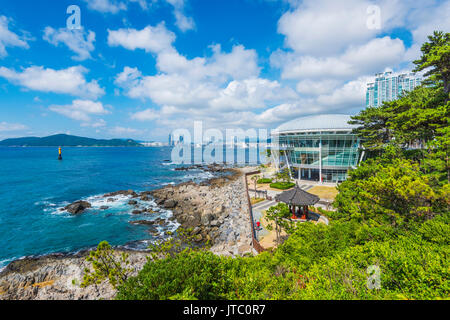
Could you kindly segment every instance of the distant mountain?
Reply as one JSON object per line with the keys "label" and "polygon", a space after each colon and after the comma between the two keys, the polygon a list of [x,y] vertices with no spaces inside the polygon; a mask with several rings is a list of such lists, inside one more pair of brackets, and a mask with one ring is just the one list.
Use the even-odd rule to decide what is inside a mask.
{"label": "distant mountain", "polygon": [[131,139],[113,139],[109,140],[88,138],[69,135],[63,134],[59,134],[41,138],[37,137],[32,137],[14,138],[6,139],[0,142],[0,146],[62,146],[81,146],[98,147],[102,146],[115,147],[119,147],[125,146],[129,147],[142,146],[141,144]]}

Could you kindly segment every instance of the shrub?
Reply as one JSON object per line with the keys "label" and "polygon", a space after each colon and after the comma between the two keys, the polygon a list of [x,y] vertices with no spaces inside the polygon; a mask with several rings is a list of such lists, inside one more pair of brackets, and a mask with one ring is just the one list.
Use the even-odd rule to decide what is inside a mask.
{"label": "shrub", "polygon": [[272,183],[272,179],[270,178],[260,178],[262,179],[258,179],[257,182],[259,184],[265,184]]}
{"label": "shrub", "polygon": [[225,276],[227,267],[226,258],[221,258],[208,251],[196,251],[186,250],[176,255],[154,261],[149,261],[139,273],[137,277],[130,278],[123,285],[118,288],[117,298],[128,300],[151,300],[174,299],[200,299],[204,300],[213,299],[223,299],[230,285],[229,279]]}
{"label": "shrub", "polygon": [[272,188],[283,190],[289,189],[296,185],[294,184],[296,183],[288,182],[274,182],[276,183],[271,183],[270,186]]}

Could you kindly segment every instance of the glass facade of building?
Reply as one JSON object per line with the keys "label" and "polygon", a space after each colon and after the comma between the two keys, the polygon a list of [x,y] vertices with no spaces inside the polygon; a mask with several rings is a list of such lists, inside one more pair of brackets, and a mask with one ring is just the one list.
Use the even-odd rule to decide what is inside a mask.
{"label": "glass facade of building", "polygon": [[343,131],[330,131],[317,131],[288,133],[279,135],[279,146],[280,150],[284,150],[295,177],[304,180],[314,180],[319,181],[320,171],[322,171],[322,182],[340,182],[346,179],[348,170],[355,167],[358,163],[360,155],[360,141],[358,137],[347,130]]}
{"label": "glass facade of building", "polygon": [[375,82],[367,84],[366,99],[366,107],[373,106],[377,106],[381,105],[385,101],[391,101],[397,99],[401,95],[403,91],[410,91],[421,84],[421,78],[414,73],[395,75],[397,76],[392,75],[392,72],[386,72],[384,73],[380,73],[375,75]]}

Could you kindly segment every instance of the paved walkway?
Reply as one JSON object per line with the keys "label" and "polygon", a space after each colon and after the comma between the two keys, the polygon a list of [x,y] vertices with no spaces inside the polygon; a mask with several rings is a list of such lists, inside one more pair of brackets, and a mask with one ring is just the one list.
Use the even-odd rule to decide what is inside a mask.
{"label": "paved walkway", "polygon": [[[272,206],[276,205],[276,200],[265,200],[260,202],[259,202],[252,206],[254,223],[260,221],[260,230],[256,230],[256,236],[258,240],[263,247],[273,247],[275,243],[275,231],[269,231],[262,225],[266,225],[267,221],[265,221],[263,215],[263,211],[267,210]],[[309,184],[309,180],[307,184],[303,183],[298,186],[304,190],[308,190],[312,188],[318,184]],[[271,190],[267,190],[267,195],[275,199],[275,196],[283,191],[282,190],[278,191]],[[315,215],[319,218],[321,216],[314,212],[310,211],[310,214]],[[328,225],[328,220],[324,217],[322,222]]]}
{"label": "paved walkway", "polygon": [[[254,222],[256,226],[256,222],[262,222],[263,212],[272,206],[276,204],[276,200],[265,200],[252,206]],[[256,231],[256,235],[259,242],[263,238],[270,235],[271,231],[270,231],[263,227],[263,223],[261,223],[261,229]],[[268,195],[274,199],[276,195],[284,191],[278,191],[268,190]],[[311,189],[314,185],[306,184],[299,185],[303,190],[307,190]]]}

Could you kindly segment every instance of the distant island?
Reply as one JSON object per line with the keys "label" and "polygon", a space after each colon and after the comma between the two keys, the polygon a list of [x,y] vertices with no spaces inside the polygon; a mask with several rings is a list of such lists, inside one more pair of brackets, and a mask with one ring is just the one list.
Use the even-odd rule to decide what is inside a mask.
{"label": "distant island", "polygon": [[59,146],[63,147],[74,146],[97,147],[134,147],[143,146],[143,145],[131,139],[112,139],[108,140],[104,139],[97,139],[75,136],[64,134],[58,134],[45,137],[34,137],[12,138],[0,141],[0,146],[35,147],[39,147],[48,146],[55,147]]}

